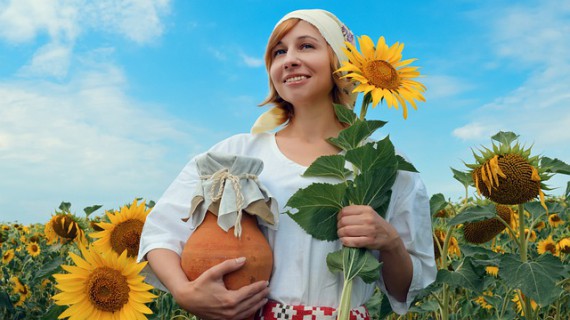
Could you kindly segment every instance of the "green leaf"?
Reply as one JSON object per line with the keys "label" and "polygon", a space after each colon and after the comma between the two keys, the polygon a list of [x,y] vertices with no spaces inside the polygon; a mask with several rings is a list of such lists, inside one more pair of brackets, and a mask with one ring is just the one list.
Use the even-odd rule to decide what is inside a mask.
{"label": "green leaf", "polygon": [[304,173],[303,176],[313,176],[332,177],[344,180],[353,172],[345,168],[345,163],[344,156],[340,155],[329,155],[327,156],[322,156],[316,159],[309,167]]}
{"label": "green leaf", "polygon": [[86,214],[87,217],[91,214],[103,206],[101,205],[92,205],[94,206],[87,207],[83,209]]}
{"label": "green leaf", "polygon": [[340,104],[334,104],[334,108],[336,115],[340,122],[345,123],[351,125],[354,123],[357,118],[356,114],[345,106]]}
{"label": "green leaf", "polygon": [[4,290],[4,287],[0,292],[0,310],[4,308],[9,312],[11,313],[15,310],[9,296],[8,291],[7,293],[8,286],[6,286]]}
{"label": "green leaf", "polygon": [[71,203],[67,202],[61,202],[60,206],[59,207],[60,210],[66,212],[70,212]]}
{"label": "green leaf", "polygon": [[457,170],[453,168],[451,168],[451,169],[453,173],[453,177],[457,180],[464,185],[465,189],[466,188],[473,184],[473,181],[472,176],[470,173]]}
{"label": "green leaf", "polygon": [[383,126],[386,122],[378,120],[365,120],[355,119],[354,123],[347,128],[342,130],[337,138],[329,138],[328,141],[334,145],[342,149],[347,151],[355,148],[359,146],[361,142],[368,138],[375,130]]}
{"label": "green leaf", "polygon": [[483,280],[484,269],[476,269],[471,262],[471,257],[466,257],[464,261],[456,271],[450,271],[446,269],[440,269],[437,274],[436,281],[437,282],[447,283],[450,287],[457,288],[465,288],[473,291],[477,293],[481,293],[484,290],[482,278]]}
{"label": "green leaf", "polygon": [[509,287],[521,289],[522,293],[534,300],[541,306],[546,306],[554,302],[562,291],[560,287],[556,286],[556,282],[563,278],[563,266],[561,261],[549,254],[540,255],[535,261],[522,262],[517,255],[511,254],[506,254],[501,258],[501,262],[499,268],[499,276],[504,279]]}
{"label": "green leaf", "polygon": [[52,304],[52,305],[46,313],[42,316],[41,320],[57,320],[60,314],[61,314],[69,307],[67,306],[61,306],[54,304]]}
{"label": "green leaf", "polygon": [[570,165],[567,164],[561,160],[557,159],[558,158],[552,159],[551,159],[547,157],[542,157],[540,163],[540,167],[550,173],[558,173],[563,174],[570,175]]}
{"label": "green leaf", "polygon": [[299,210],[293,214],[290,209],[286,213],[304,229],[308,233],[317,239],[331,241],[338,239],[337,230],[337,213],[346,205],[345,198],[346,185],[344,183],[335,185],[324,183],[313,183],[307,187],[298,190],[289,200],[285,206]]}
{"label": "green leaf", "polygon": [[[481,259],[492,260],[494,261],[503,255],[481,246],[466,244],[462,244],[464,245],[460,245],[461,253],[465,256],[472,257],[475,259]],[[498,266],[498,261],[497,264]]]}
{"label": "green leaf", "polygon": [[505,132],[501,131],[499,132],[493,136],[491,138],[496,141],[506,145],[509,145],[519,137],[520,136],[512,132]]}
{"label": "green leaf", "polygon": [[[533,201],[524,204],[524,208],[532,215],[533,219],[536,219],[546,214],[546,212],[540,201]],[[549,214],[560,213],[564,211],[565,209],[560,203],[547,201],[545,203]]]}
{"label": "green leaf", "polygon": [[450,225],[455,225],[462,224],[468,222],[484,220],[496,217],[496,208],[494,204],[488,204],[490,205],[480,206],[479,205],[465,209],[464,211],[457,215],[452,219],[449,222]]}
{"label": "green leaf", "polygon": [[42,266],[34,276],[33,278],[36,279],[42,279],[53,274],[54,273],[58,270],[59,270],[61,266],[65,261],[61,256],[57,256],[52,260]]}
{"label": "green leaf", "polygon": [[346,190],[346,194],[349,202],[356,205],[369,205],[380,215],[384,218],[391,196],[391,188],[396,178],[397,171],[396,168],[386,168],[382,169],[378,169],[361,174],[357,176],[352,184],[350,184]]}
{"label": "green leaf", "polygon": [[396,155],[396,157],[398,161],[398,170],[413,172],[419,172],[413,165],[401,156],[400,155]]}
{"label": "green leaf", "polygon": [[366,283],[371,283],[379,279],[381,264],[369,250],[362,248],[343,247],[342,249],[328,254],[326,260],[330,272],[344,272],[345,281],[349,281],[358,276]]}
{"label": "green leaf", "polygon": [[395,154],[395,150],[393,145],[387,136],[386,138],[377,142],[372,142],[368,143],[363,146],[355,148],[346,152],[345,159],[353,164],[363,173],[384,167],[393,167],[397,168],[398,163]]}
{"label": "green leaf", "polygon": [[434,194],[430,199],[430,206],[431,216],[432,216],[436,215],[438,211],[445,209],[445,208],[448,204],[448,203],[443,194],[439,193],[438,194]]}

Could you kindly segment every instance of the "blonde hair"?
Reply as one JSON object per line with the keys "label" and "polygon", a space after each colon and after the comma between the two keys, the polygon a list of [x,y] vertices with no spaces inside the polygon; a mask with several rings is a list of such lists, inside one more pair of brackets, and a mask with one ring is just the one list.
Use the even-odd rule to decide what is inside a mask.
{"label": "blonde hair", "polygon": [[[269,93],[266,99],[258,106],[263,106],[269,104],[283,110],[287,120],[294,116],[294,110],[292,104],[284,100],[280,97],[273,84],[270,74],[270,68],[273,62],[273,57],[272,50],[290,30],[291,30],[302,20],[298,18],[291,18],[276,26],[268,41],[264,58],[269,80]],[[331,93],[333,103],[345,105],[351,109],[353,108],[353,102],[350,96],[350,92],[352,91],[353,85],[349,80],[340,79],[340,73],[331,72],[331,76],[334,84]],[[339,69],[340,65],[338,58],[329,44],[327,42],[327,49],[331,63],[331,70]]]}

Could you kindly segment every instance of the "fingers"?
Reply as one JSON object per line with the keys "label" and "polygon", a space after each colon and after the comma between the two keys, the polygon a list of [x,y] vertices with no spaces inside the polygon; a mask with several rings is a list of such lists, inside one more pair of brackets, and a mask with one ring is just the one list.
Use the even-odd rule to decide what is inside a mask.
{"label": "fingers", "polygon": [[243,287],[236,291],[236,294],[244,294],[246,298],[239,304],[238,319],[246,318],[252,315],[264,305],[268,301],[267,297],[269,293],[268,283],[265,281],[260,281],[253,284]]}
{"label": "fingers", "polygon": [[245,257],[241,257],[234,259],[229,259],[219,264],[214,266],[206,271],[205,271],[203,275],[206,276],[217,279],[221,279],[224,275],[232,272],[241,268],[245,263]]}

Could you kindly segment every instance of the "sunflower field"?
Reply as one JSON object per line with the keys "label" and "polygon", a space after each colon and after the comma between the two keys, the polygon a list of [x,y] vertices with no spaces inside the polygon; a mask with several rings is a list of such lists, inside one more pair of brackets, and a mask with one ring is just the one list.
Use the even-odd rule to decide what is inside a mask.
{"label": "sunflower field", "polygon": [[[432,195],[430,202],[433,230],[434,251],[438,269],[437,279],[417,297],[407,315],[399,316],[393,313],[386,299],[378,292],[367,305],[374,319],[570,319],[570,181],[562,194],[551,195],[547,180],[555,174],[570,174],[570,166],[561,160],[535,156],[518,141],[518,135],[511,132],[500,132],[492,137],[492,144],[474,155],[474,161],[461,170],[451,168],[451,174],[465,190],[465,197],[452,201],[442,194]],[[155,203],[136,199],[120,208],[97,215],[100,206],[86,207],[81,215],[72,213],[70,203],[63,202],[47,221],[30,225],[6,222],[0,223],[0,249],[2,260],[0,267],[0,319],[197,319],[192,315],[179,308],[171,296],[146,284],[141,273],[146,263],[136,263],[140,235],[146,218]]]}

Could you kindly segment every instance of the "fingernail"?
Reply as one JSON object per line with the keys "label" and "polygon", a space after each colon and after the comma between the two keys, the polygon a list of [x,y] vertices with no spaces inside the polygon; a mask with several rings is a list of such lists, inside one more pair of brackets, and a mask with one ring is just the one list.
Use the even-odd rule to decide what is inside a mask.
{"label": "fingernail", "polygon": [[269,286],[269,281],[265,281],[265,285],[268,286]]}
{"label": "fingernail", "polygon": [[238,264],[242,263],[247,259],[244,257],[240,257],[235,259],[236,263],[238,263]]}

